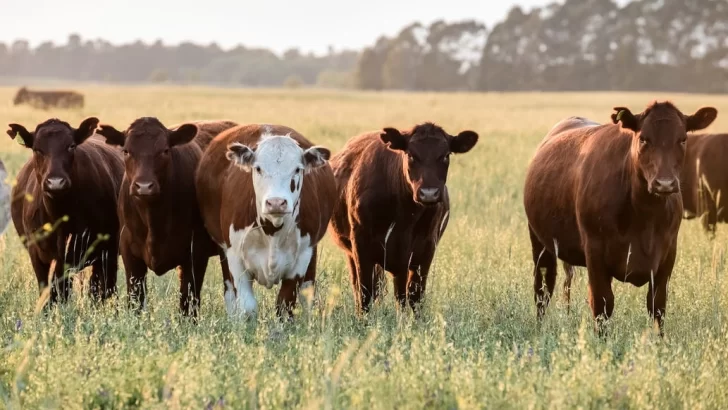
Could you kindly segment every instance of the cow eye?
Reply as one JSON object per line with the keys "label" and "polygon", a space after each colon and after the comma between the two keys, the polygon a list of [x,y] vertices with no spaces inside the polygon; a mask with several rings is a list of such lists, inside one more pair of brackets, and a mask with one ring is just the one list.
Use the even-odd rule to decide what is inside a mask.
{"label": "cow eye", "polygon": [[42,157],[43,154],[41,150],[37,149],[33,149],[34,154],[39,155],[41,155]]}
{"label": "cow eye", "polygon": [[262,174],[262,170],[260,166],[256,166],[255,169],[255,170],[258,174]]}
{"label": "cow eye", "polygon": [[411,163],[415,162],[415,158],[411,154],[407,154],[408,160]]}
{"label": "cow eye", "polygon": [[688,139],[683,139],[679,141],[680,145],[685,146],[686,146],[687,140]]}
{"label": "cow eye", "polygon": [[162,152],[166,155],[169,154],[169,148],[167,148]]}
{"label": "cow eye", "polygon": [[647,144],[647,140],[644,138],[640,137],[639,140],[639,141],[641,145],[645,145]]}
{"label": "cow eye", "polygon": [[122,152],[124,156],[128,156],[129,155],[129,151],[126,149],[122,149]]}
{"label": "cow eye", "polygon": [[68,152],[73,152],[76,148],[76,144],[70,144],[68,148]]}
{"label": "cow eye", "polygon": [[301,170],[300,168],[296,168],[294,172],[296,176],[297,175],[300,174]]}
{"label": "cow eye", "polygon": [[446,155],[442,157],[441,158],[441,162],[446,163],[450,162],[449,161],[449,154]]}

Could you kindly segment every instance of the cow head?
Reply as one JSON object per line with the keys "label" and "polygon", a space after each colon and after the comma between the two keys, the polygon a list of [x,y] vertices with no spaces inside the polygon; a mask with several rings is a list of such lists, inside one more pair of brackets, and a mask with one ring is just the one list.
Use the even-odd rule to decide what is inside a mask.
{"label": "cow head", "polygon": [[198,131],[197,125],[191,124],[184,124],[173,130],[167,129],[158,119],[150,117],[143,117],[134,121],[126,131],[122,132],[109,125],[102,125],[97,133],[106,138],[107,144],[116,145],[122,147],[125,160],[125,172],[130,184],[129,195],[141,199],[154,199],[159,196],[167,179],[171,160],[170,149],[186,144],[194,139]]}
{"label": "cow head", "polygon": [[472,131],[464,131],[455,136],[449,135],[440,127],[430,122],[415,126],[411,131],[403,133],[393,128],[385,128],[380,135],[381,141],[387,145],[388,149],[400,153],[406,180],[411,188],[413,199],[416,203],[425,205],[436,204],[442,200],[446,183],[451,153],[467,153],[478,142],[478,134]]}
{"label": "cow head", "polygon": [[316,146],[303,150],[294,139],[288,136],[263,136],[255,149],[240,143],[231,143],[228,147],[227,158],[239,167],[247,172],[251,172],[255,197],[256,208],[258,216],[269,221],[276,227],[281,227],[289,217],[295,220],[300,208],[299,203],[304,175],[311,170],[325,165],[330,156],[330,151],[325,148]]}
{"label": "cow head", "polygon": [[94,133],[99,120],[93,116],[84,120],[76,130],[67,123],[54,118],[38,125],[33,133],[29,132],[24,126],[17,124],[9,124],[10,130],[6,131],[13,140],[18,135],[22,140],[24,146],[33,150],[33,159],[38,183],[48,197],[68,191],[72,184],[71,175],[75,154],[76,147],[81,144]]}
{"label": "cow head", "polygon": [[680,193],[680,177],[684,161],[687,141],[687,132],[704,129],[712,123],[717,116],[717,110],[711,107],[701,108],[693,115],[685,116],[672,104],[668,102],[663,103],[655,103],[639,114],[632,114],[628,108],[622,107],[614,107],[615,112],[612,116],[612,120],[615,124],[620,123],[622,128],[633,132],[632,153],[633,160],[639,175],[646,184],[647,191],[651,194],[662,196]]}
{"label": "cow head", "polygon": [[17,92],[14,98],[13,103],[14,105],[18,105],[23,103],[27,101],[28,99],[28,89],[25,87],[21,87]]}

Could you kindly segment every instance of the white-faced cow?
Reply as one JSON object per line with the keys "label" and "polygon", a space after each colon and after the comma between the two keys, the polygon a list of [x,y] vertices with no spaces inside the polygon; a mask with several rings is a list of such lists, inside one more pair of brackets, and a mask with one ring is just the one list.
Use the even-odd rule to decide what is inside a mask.
{"label": "white-faced cow", "polygon": [[231,275],[225,278],[227,288],[225,298],[229,314],[257,314],[257,305],[252,286],[253,280],[268,288],[281,283],[277,304],[277,314],[291,313],[297,298],[299,287],[304,283],[311,284],[315,281],[317,244],[324,235],[334,206],[335,196],[335,183],[333,173],[327,162],[330,155],[329,150],[314,145],[294,129],[277,125],[244,125],[230,129],[215,138],[203,155],[197,173],[197,192],[204,223],[211,236],[225,251]]}

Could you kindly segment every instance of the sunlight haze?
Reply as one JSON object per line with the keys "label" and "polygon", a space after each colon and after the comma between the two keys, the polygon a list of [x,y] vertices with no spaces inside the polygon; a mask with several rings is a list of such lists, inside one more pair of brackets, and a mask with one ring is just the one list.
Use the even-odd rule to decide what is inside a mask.
{"label": "sunlight haze", "polygon": [[484,1],[462,0],[413,2],[409,1],[373,0],[365,2],[322,0],[296,1],[289,0],[249,1],[236,2],[220,0],[211,0],[183,5],[171,0],[141,1],[76,0],[63,2],[48,0],[37,0],[33,2],[7,1],[3,6],[3,19],[0,41],[10,43],[17,39],[27,39],[32,47],[49,40],[57,44],[65,44],[70,33],[77,33],[84,39],[104,39],[116,44],[132,42],[139,39],[149,43],[160,39],[167,45],[188,41],[205,44],[213,42],[226,49],[241,44],[250,47],[264,47],[280,53],[294,46],[305,52],[325,53],[330,44],[335,49],[358,49],[373,44],[380,35],[394,35],[407,25],[415,21],[428,24],[441,18],[447,21],[474,19],[485,23],[489,29],[504,18],[510,8],[517,4],[526,9],[551,3],[547,0],[526,0]]}

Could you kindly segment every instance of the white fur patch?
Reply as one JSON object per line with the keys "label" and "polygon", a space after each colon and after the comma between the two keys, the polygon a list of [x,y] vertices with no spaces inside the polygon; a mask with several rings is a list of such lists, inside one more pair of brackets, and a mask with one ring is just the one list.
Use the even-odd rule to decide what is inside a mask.
{"label": "white fur patch", "polygon": [[231,223],[229,230],[230,244],[225,251],[230,269],[237,291],[237,297],[231,287],[226,283],[225,300],[228,314],[232,316],[239,314],[246,315],[253,315],[257,313],[257,302],[251,285],[254,280],[269,289],[278,284],[284,279],[293,279],[305,276],[313,251],[309,235],[301,236],[299,230],[291,216],[286,216],[281,229],[272,236],[266,235],[261,227],[252,225],[240,230],[235,230]]}

